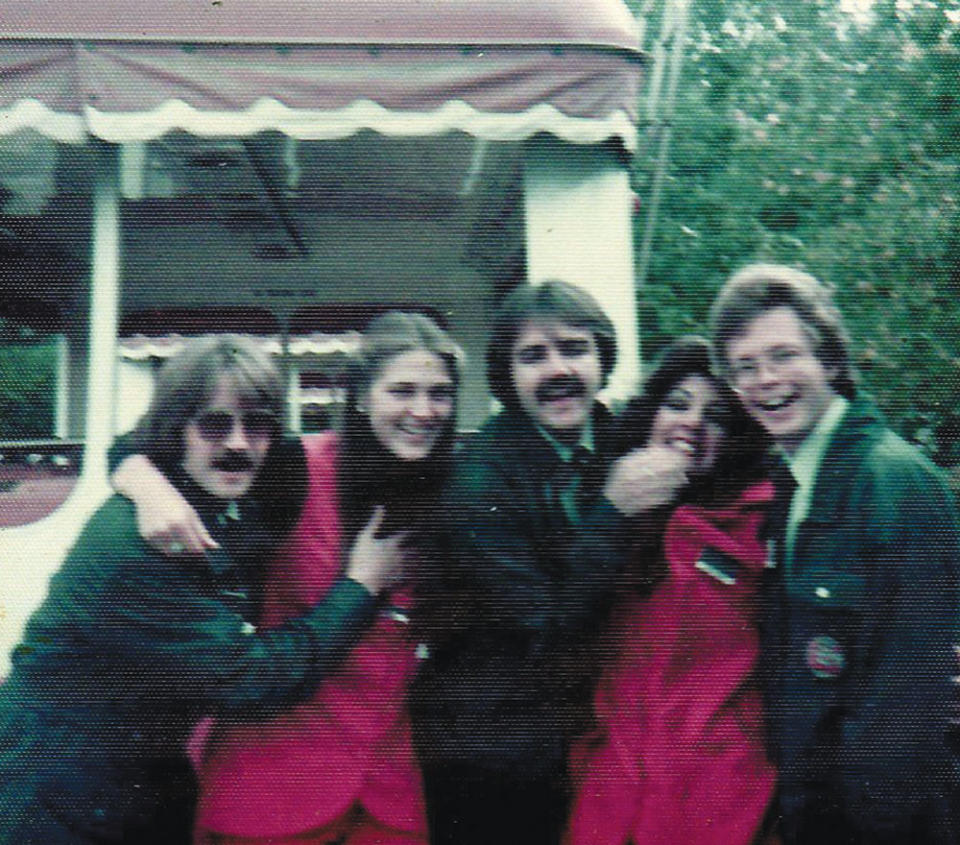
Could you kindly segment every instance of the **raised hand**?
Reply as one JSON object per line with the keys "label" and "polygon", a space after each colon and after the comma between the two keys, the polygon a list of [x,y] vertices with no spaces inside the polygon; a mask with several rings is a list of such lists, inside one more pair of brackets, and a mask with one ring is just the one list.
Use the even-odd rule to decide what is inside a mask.
{"label": "raised hand", "polygon": [[652,446],[634,450],[617,460],[611,467],[603,493],[624,515],[633,516],[667,504],[674,500],[679,492],[689,482],[685,471],[688,464],[686,456],[662,446]]}
{"label": "raised hand", "polygon": [[364,586],[374,595],[398,585],[405,577],[405,566],[408,556],[408,550],[405,545],[410,533],[403,531],[384,536],[377,536],[384,518],[385,510],[384,506],[377,506],[367,524],[357,535],[350,550],[349,559],[346,575]]}

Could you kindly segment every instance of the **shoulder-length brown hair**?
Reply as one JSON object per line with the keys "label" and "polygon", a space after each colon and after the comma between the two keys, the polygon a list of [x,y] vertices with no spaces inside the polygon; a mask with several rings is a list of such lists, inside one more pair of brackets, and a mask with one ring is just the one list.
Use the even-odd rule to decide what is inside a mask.
{"label": "shoulder-length brown hair", "polygon": [[338,466],[338,489],[347,536],[351,538],[369,517],[372,504],[382,504],[387,507],[388,524],[408,530],[430,513],[449,470],[456,431],[456,401],[453,411],[431,454],[421,461],[403,462],[380,444],[371,428],[368,415],[359,409],[372,384],[391,360],[407,352],[422,350],[435,354],[443,363],[457,393],[460,385],[463,354],[456,342],[428,316],[416,312],[388,311],[368,323],[347,375],[347,399],[343,421],[341,455]]}

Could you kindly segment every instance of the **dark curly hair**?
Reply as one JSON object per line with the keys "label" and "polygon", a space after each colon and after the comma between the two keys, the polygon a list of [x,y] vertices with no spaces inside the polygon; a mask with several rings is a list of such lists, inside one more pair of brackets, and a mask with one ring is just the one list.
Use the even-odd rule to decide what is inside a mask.
{"label": "dark curly hair", "polygon": [[676,339],[662,351],[644,384],[642,392],[628,403],[618,420],[616,434],[618,453],[623,453],[647,445],[657,412],[672,389],[687,376],[700,375],[712,382],[726,407],[724,418],[725,438],[713,471],[706,477],[693,481],[687,495],[700,499],[727,498],[735,495],[746,485],[761,478],[763,474],[763,456],[769,444],[769,440],[763,429],[748,416],[733,393],[713,372],[710,343],[702,337],[691,335]]}

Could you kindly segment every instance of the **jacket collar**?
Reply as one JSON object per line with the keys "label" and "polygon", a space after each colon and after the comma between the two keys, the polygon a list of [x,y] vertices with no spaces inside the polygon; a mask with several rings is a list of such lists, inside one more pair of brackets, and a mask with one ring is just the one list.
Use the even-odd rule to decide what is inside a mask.
{"label": "jacket collar", "polygon": [[220,548],[207,551],[204,556],[211,571],[217,576],[248,559],[256,560],[272,546],[273,541],[266,530],[263,521],[259,516],[259,507],[254,499],[250,496],[235,500],[226,500],[211,495],[193,481],[183,469],[179,467],[169,472],[168,478],[195,510],[212,537],[220,544]]}
{"label": "jacket collar", "polygon": [[[561,456],[529,416],[520,409],[507,408],[495,416],[484,426],[484,430],[501,448],[521,453],[525,464],[554,466]],[[596,402],[592,412],[592,436],[595,456],[605,461],[612,457],[614,420],[612,414],[602,403]]]}
{"label": "jacket collar", "polygon": [[858,395],[850,404],[845,415],[833,432],[823,457],[813,490],[807,520],[817,522],[834,522],[840,514],[840,509],[848,487],[847,483],[856,473],[867,451],[886,429],[886,424],[880,412],[870,400]]}

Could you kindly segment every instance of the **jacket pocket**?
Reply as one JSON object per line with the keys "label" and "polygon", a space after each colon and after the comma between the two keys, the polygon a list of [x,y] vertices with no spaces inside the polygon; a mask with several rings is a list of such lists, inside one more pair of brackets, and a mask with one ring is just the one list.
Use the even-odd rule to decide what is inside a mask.
{"label": "jacket pocket", "polygon": [[832,566],[812,566],[800,575],[791,576],[788,581],[787,591],[792,601],[797,602],[814,610],[825,613],[855,613],[863,609],[866,599],[866,581],[861,576],[841,571]]}

